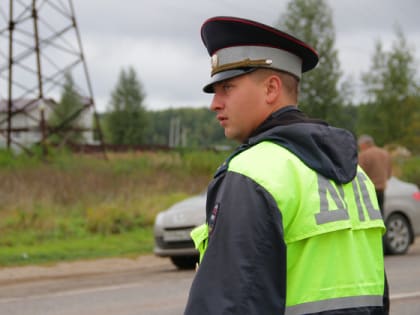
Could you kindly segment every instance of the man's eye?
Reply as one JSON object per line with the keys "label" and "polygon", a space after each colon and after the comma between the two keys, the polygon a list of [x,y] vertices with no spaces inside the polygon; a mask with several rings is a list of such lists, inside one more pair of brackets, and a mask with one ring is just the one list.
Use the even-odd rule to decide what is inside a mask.
{"label": "man's eye", "polygon": [[223,86],[224,91],[226,91],[226,92],[230,90],[231,88],[232,90],[233,85],[228,83],[227,83],[223,84]]}

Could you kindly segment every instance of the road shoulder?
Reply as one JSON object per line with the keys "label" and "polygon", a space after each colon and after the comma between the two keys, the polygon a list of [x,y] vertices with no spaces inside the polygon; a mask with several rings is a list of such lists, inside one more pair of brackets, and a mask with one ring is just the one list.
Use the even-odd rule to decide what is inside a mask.
{"label": "road shoulder", "polygon": [[160,258],[150,255],[143,255],[133,258],[109,258],[105,259],[89,260],[70,262],[62,262],[52,265],[8,267],[4,267],[0,268],[0,285],[3,284],[29,281],[33,281],[38,279],[55,278],[60,278],[87,275],[108,273],[155,267],[159,265],[168,265],[168,259]]}

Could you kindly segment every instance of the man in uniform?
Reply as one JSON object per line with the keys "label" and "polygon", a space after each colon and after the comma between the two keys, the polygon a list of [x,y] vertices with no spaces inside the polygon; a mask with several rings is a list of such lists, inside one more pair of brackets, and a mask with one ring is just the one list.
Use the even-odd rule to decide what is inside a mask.
{"label": "man in uniform", "polygon": [[353,136],[346,130],[335,128],[322,121],[308,118],[297,108],[298,86],[302,73],[316,67],[318,56],[315,50],[305,43],[272,27],[253,21],[232,17],[213,17],[204,22],[201,31],[202,39],[212,60],[212,78],[203,91],[214,94],[211,107],[224,130],[227,138],[236,140],[241,144],[218,170],[208,188],[206,211],[206,223],[192,232],[193,239],[200,252],[200,264],[191,288],[184,315],[233,315],[366,314],[387,314],[384,299],[385,283],[382,238],[384,227],[372,183],[357,163],[357,144]]}

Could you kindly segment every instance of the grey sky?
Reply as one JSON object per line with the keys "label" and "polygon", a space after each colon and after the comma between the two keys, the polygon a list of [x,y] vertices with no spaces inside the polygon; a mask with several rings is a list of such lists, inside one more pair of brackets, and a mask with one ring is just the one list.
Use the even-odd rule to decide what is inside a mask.
{"label": "grey sky", "polygon": [[[73,0],[98,110],[103,111],[107,105],[121,69],[132,65],[137,73],[147,95],[145,102],[147,109],[151,110],[184,106],[198,107],[207,106],[211,100],[211,95],[204,94],[201,90],[202,86],[209,78],[210,62],[200,37],[200,26],[207,18],[218,15],[230,15],[252,19],[271,25],[275,24],[285,9],[288,1],[284,0],[265,0],[261,1],[241,0],[157,0],[153,1],[109,0]],[[360,73],[368,70],[373,53],[375,41],[379,39],[388,50],[395,39],[395,24],[400,25],[410,45],[415,51],[418,64],[420,59],[420,26],[417,15],[420,11],[420,1],[416,0],[328,0],[332,8],[336,35],[336,46],[345,76],[350,76],[357,81],[360,77]]]}

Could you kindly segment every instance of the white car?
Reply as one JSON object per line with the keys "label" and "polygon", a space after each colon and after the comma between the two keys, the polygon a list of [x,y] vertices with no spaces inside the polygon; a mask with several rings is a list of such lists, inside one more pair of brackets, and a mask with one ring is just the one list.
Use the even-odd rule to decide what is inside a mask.
{"label": "white car", "polygon": [[395,177],[391,177],[386,188],[385,192],[384,211],[387,230],[384,240],[385,249],[385,253],[394,255],[406,253],[410,246],[414,241],[416,236],[420,236],[420,194],[419,187],[412,183],[405,182],[400,180]]}
{"label": "white car", "polygon": [[193,242],[190,236],[191,230],[197,226],[205,222],[205,215],[206,193],[189,198],[175,204],[168,209],[158,214],[156,218],[154,228],[155,244],[154,251],[155,255],[163,257],[169,257],[175,266],[181,269],[187,269],[194,268],[198,260],[198,253],[194,246]]}
{"label": "white car", "polygon": [[[205,214],[206,194],[203,193],[175,204],[173,206],[157,215],[154,228],[155,244],[154,252],[157,256],[166,257],[170,257],[171,261],[180,269],[187,269],[194,268],[198,260],[198,254],[190,237],[190,233],[193,228],[205,222]],[[405,254],[414,241],[416,236],[420,236],[420,192],[418,187],[414,184],[402,181],[393,176],[388,182],[387,188],[385,192],[385,200],[384,209],[387,232],[384,238],[385,252],[388,254]]]}

